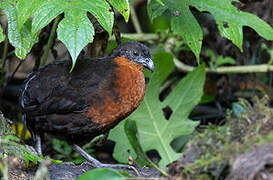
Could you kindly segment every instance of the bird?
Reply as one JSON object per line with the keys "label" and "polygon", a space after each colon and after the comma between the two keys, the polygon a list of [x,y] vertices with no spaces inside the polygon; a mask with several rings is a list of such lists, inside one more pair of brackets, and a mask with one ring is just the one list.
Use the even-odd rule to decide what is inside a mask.
{"label": "bird", "polygon": [[72,64],[70,60],[58,61],[47,65],[30,74],[24,82],[20,93],[19,104],[22,110],[23,120],[29,131],[30,131],[36,145],[35,148],[38,154],[42,154],[41,141],[41,136],[45,133],[62,140],[66,140],[73,150],[81,154],[92,166],[97,167],[127,168],[132,169],[129,165],[109,164],[102,163],[94,158],[82,149],[81,146],[89,142],[97,136],[108,132],[120,122],[131,114],[140,104],[144,97],[146,88],[145,77],[143,72],[144,68],[154,72],[154,65],[149,48],[144,44],[134,41],[127,41],[119,45],[107,56],[103,57],[78,59],[72,73],[70,70]]}

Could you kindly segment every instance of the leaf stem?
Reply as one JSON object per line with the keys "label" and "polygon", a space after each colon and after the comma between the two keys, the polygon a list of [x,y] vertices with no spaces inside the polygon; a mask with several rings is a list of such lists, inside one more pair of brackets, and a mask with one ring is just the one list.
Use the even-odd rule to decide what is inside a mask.
{"label": "leaf stem", "polygon": [[49,51],[54,41],[55,34],[57,27],[58,24],[60,20],[61,16],[57,16],[59,17],[55,18],[50,34],[47,44],[47,45],[43,54],[41,58],[41,62],[40,66],[41,66],[45,65],[47,60]]}
{"label": "leaf stem", "polygon": [[130,9],[132,22],[136,31],[136,33],[142,33],[142,30],[138,19],[135,9],[136,8],[132,5],[130,5]]}
{"label": "leaf stem", "polygon": [[161,174],[165,176],[165,177],[169,177],[169,174],[165,171],[157,166],[155,163],[148,158],[147,159],[152,166],[156,169],[161,172]]}
{"label": "leaf stem", "polygon": [[2,59],[2,67],[0,68],[4,69],[5,67],[6,61],[8,50],[8,40],[7,35],[5,36],[4,45]]}

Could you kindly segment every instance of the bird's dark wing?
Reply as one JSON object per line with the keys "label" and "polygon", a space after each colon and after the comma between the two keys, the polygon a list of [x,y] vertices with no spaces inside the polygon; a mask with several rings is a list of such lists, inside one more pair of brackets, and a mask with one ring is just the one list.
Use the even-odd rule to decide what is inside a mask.
{"label": "bird's dark wing", "polygon": [[109,59],[84,59],[77,62],[76,68],[70,73],[71,64],[70,61],[66,61],[48,65],[34,73],[25,81],[24,86],[21,93],[20,102],[23,112],[32,117],[51,114],[63,114],[80,111],[87,111],[87,107],[91,106],[95,101],[99,101],[103,98],[104,92],[113,89],[115,63]]}

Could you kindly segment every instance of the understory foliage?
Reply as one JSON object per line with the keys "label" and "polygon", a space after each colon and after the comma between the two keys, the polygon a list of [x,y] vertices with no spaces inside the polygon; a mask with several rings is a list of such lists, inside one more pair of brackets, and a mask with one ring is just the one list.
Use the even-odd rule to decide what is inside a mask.
{"label": "understory foliage", "polygon": [[[203,95],[203,88],[205,83],[206,69],[204,65],[200,65],[177,83],[163,100],[159,101],[159,95],[168,79],[175,68],[174,60],[179,58],[170,49],[160,46],[153,49],[153,59],[155,63],[155,72],[152,74],[145,72],[146,77],[150,79],[146,90],[146,94],[143,101],[137,110],[110,132],[109,139],[116,142],[113,157],[119,162],[128,164],[128,156],[142,166],[146,165],[163,168],[181,156],[182,152],[175,150],[171,145],[174,139],[191,136],[199,122],[188,118],[193,109],[200,101]],[[129,21],[130,9],[130,3],[134,3],[134,0],[60,0],[56,1],[50,0],[1,0],[0,9],[6,17],[8,25],[7,29],[0,28],[0,42],[7,41],[15,48],[14,54],[24,61],[34,45],[39,41],[39,33],[52,22],[57,23],[57,37],[66,47],[71,57],[72,63],[72,71],[80,53],[86,45],[94,41],[95,25],[90,20],[90,13],[111,37],[115,20],[114,11],[118,11],[127,23]],[[214,19],[221,36],[230,40],[243,52],[243,27],[247,26],[253,29],[260,36],[267,40],[273,40],[273,28],[255,15],[247,12],[240,11],[238,7],[240,2],[235,0],[151,0],[147,2],[147,10],[150,21],[152,22],[161,17],[168,19],[170,23],[165,32],[165,36],[180,38],[179,41],[185,44],[193,53],[199,65],[202,44],[205,33],[202,28],[196,12],[207,15]],[[186,176],[213,168],[219,162],[223,162],[220,166],[227,161],[232,152],[242,149],[247,150],[253,141],[258,141],[262,143],[262,139],[250,136],[254,131],[260,133],[260,129],[256,129],[256,120],[250,123],[245,121],[256,115],[250,112],[258,112],[257,108],[267,109],[263,101],[257,101],[254,107],[248,106],[246,101],[241,101],[246,112],[242,113],[238,119],[229,118],[227,124],[222,127],[209,126],[208,130],[195,137],[191,142],[192,146],[200,146],[203,154],[199,154],[200,158],[185,168]],[[37,163],[41,159],[30,152],[26,147],[20,144],[20,139],[11,134],[4,133],[0,134],[0,141],[1,147],[0,158],[4,158],[5,153],[15,155]],[[101,169],[90,172],[80,178],[87,179],[91,177],[120,178],[128,177],[128,174],[106,169]],[[235,60],[229,57],[215,56],[214,52],[208,52],[213,60],[210,66],[216,67],[226,63],[235,65]],[[71,154],[72,150],[68,145],[58,142],[53,148],[58,152],[63,152],[55,157],[63,158],[67,157],[74,158]],[[146,157],[148,151],[156,151],[161,158],[155,163]],[[233,138],[238,138],[242,141],[247,142],[245,146],[237,146]],[[171,108],[171,116],[166,118],[162,109]],[[220,154],[219,151],[230,152],[226,154]],[[214,172],[216,178],[221,172]],[[176,47],[182,44],[174,42]],[[236,134],[240,137],[232,137]],[[1,125],[1,129],[6,128]],[[74,159],[81,161],[77,157]],[[219,146],[220,150],[215,147]]]}
{"label": "understory foliage", "polygon": [[4,177],[7,177],[7,165],[6,167],[8,155],[9,156],[15,156],[25,160],[25,166],[29,166],[29,162],[37,163],[42,161],[42,158],[33,153],[32,151],[25,146],[21,144],[20,140],[13,132],[0,110],[0,123],[1,127],[0,132],[0,160],[2,160],[0,163],[0,173],[2,173]]}
{"label": "understory foliage", "polygon": [[[126,22],[129,20],[129,2],[126,0],[109,0],[108,3],[103,0],[74,0],[70,1],[64,0],[53,1],[45,0],[5,0],[0,3],[0,7],[6,15],[8,20],[8,37],[9,41],[15,48],[15,54],[23,60],[30,51],[32,47],[38,40],[38,32],[47,25],[60,14],[64,13],[64,17],[59,23],[57,31],[57,38],[65,44],[71,56],[73,63],[73,68],[80,52],[87,44],[92,42],[95,31],[93,26],[87,16],[87,12],[91,13],[105,30],[111,35],[114,21],[114,14],[111,6],[116,10],[120,12]],[[163,14],[171,18],[171,29],[174,34],[180,35],[195,55],[198,61],[203,39],[203,32],[198,22],[190,10],[190,6],[194,7],[200,11],[205,11],[211,13],[215,19],[219,30],[222,36],[229,39],[242,51],[243,34],[242,29],[243,26],[248,26],[252,28],[261,36],[268,40],[273,40],[273,29],[266,23],[255,15],[238,10],[232,3],[239,1],[229,0],[220,1],[216,0],[211,1],[201,0],[187,0],[183,1],[177,0],[166,1],[162,0],[151,0],[147,5],[149,17],[152,21]],[[4,39],[2,27],[0,29],[0,42]]]}

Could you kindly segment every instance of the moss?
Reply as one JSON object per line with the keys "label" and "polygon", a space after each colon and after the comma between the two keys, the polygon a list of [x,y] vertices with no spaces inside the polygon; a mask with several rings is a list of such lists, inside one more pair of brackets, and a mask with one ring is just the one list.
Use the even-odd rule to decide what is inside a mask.
{"label": "moss", "polygon": [[[182,176],[187,179],[202,179],[201,176],[205,179],[212,179],[208,177],[218,178],[219,176],[224,177],[227,172],[230,165],[238,155],[247,153],[257,146],[273,142],[273,135],[272,131],[273,127],[273,109],[268,107],[268,97],[266,96],[260,100],[257,97],[253,98],[253,106],[247,100],[240,99],[238,103],[243,107],[244,111],[237,117],[229,113],[226,117],[226,124],[223,126],[219,126],[209,125],[207,129],[193,138],[187,145],[188,149],[183,156],[190,156],[195,157],[194,162],[185,162],[182,158],[180,161],[184,163],[182,172]],[[198,154],[197,151],[191,151],[191,149],[198,149]]]}

